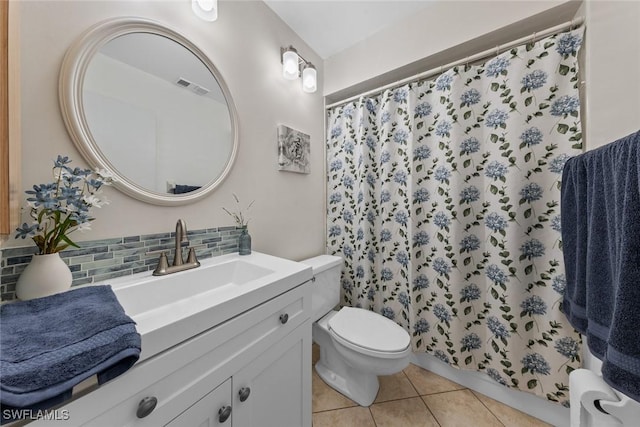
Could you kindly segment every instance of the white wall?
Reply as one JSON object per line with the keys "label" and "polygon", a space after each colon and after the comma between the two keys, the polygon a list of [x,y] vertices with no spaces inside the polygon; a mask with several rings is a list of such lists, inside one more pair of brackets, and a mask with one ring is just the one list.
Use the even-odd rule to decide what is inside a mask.
{"label": "white wall", "polygon": [[535,31],[547,28],[571,20],[579,6],[580,2],[563,0],[545,1],[480,1],[448,1],[437,1],[406,19],[390,26],[354,46],[326,59],[324,67],[325,79],[324,92],[328,97],[328,104],[415,74],[432,69],[531,34]]}
{"label": "white wall", "polygon": [[640,1],[611,1],[587,1],[586,6],[587,21],[586,34],[586,65],[585,74],[587,102],[586,139],[586,149],[593,149],[640,130]]}
{"label": "white wall", "polygon": [[[174,229],[176,220],[183,217],[189,229],[195,229],[234,224],[221,208],[234,206],[233,191],[244,204],[256,199],[251,212],[250,230],[254,250],[294,259],[300,259],[324,252],[324,190],[322,73],[319,73],[319,91],[313,95],[302,92],[300,82],[285,81],[281,76],[280,47],[292,44],[308,59],[320,65],[321,61],[262,1],[219,1],[219,19],[211,24],[192,15],[190,1],[21,1],[22,186],[26,189],[37,183],[50,182],[52,161],[59,154],[69,155],[73,160],[72,165],[86,166],[67,134],[58,105],[58,73],[65,51],[79,34],[95,23],[117,16],[137,16],[160,21],[184,34],[206,53],[217,67],[228,85],[238,111],[240,145],[235,164],[229,176],[212,195],[194,204],[178,207],[160,207],[140,202],[111,188],[107,189],[111,204],[96,211],[91,231],[72,236],[78,241],[170,231]],[[277,171],[277,124],[284,124],[311,135],[311,174],[305,175]],[[27,246],[30,241],[10,239],[6,246]],[[207,162],[194,153],[194,161]]]}

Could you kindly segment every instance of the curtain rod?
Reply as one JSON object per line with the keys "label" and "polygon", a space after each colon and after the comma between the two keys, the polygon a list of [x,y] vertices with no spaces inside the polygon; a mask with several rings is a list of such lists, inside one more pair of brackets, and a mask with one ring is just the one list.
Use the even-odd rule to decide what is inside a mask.
{"label": "curtain rod", "polygon": [[347,103],[365,96],[381,93],[389,89],[400,86],[415,80],[422,80],[436,75],[456,66],[473,62],[493,56],[497,56],[501,50],[505,51],[526,42],[536,42],[550,35],[558,33],[571,28],[580,26],[585,21],[585,17],[580,17],[539,32],[534,32],[532,36],[526,36],[503,45],[499,45],[495,48],[491,48],[466,58],[457,60],[448,64],[434,68],[372,90],[367,91],[340,101],[325,106],[325,109],[333,108]]}

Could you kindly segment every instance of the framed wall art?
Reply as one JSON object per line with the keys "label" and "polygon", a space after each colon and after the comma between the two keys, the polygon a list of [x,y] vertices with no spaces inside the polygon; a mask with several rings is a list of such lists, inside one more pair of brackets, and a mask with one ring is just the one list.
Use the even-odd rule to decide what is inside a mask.
{"label": "framed wall art", "polygon": [[282,171],[287,171],[306,174],[310,174],[310,137],[309,135],[284,125],[279,125],[277,129],[278,149],[278,169]]}

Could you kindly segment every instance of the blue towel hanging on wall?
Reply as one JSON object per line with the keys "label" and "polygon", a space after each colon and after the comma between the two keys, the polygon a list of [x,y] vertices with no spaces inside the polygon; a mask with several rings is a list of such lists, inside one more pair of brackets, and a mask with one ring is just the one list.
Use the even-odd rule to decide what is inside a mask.
{"label": "blue towel hanging on wall", "polygon": [[97,373],[99,384],[104,383],[126,371],[139,359],[141,348],[141,339],[135,328],[135,323],[123,310],[110,286],[105,285],[80,288],[42,298],[0,305],[0,319],[3,327],[0,336],[0,402],[3,408],[45,409],[58,404],[71,397],[72,387]]}
{"label": "blue towel hanging on wall", "polygon": [[561,221],[564,258],[567,282],[562,307],[570,322],[580,333],[586,334],[591,352],[603,361],[602,376],[609,385],[640,402],[640,131],[610,144],[569,159],[563,170],[561,196]]}

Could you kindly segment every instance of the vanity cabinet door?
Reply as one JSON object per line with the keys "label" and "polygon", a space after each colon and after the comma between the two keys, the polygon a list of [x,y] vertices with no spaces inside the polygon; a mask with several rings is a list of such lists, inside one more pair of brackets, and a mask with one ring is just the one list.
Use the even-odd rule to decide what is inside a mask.
{"label": "vanity cabinet door", "polygon": [[275,344],[233,376],[234,406],[234,427],[279,427],[290,426],[311,427],[311,321],[307,320],[284,338]]}
{"label": "vanity cabinet door", "polygon": [[164,427],[211,427],[215,426],[232,427],[233,409],[231,405],[231,397],[232,381],[229,379],[206,395],[169,423]]}

